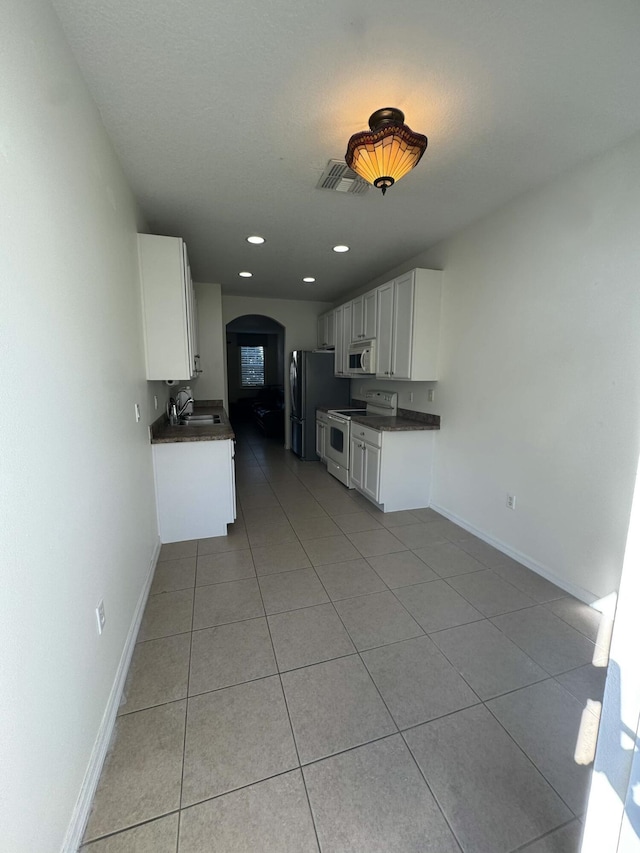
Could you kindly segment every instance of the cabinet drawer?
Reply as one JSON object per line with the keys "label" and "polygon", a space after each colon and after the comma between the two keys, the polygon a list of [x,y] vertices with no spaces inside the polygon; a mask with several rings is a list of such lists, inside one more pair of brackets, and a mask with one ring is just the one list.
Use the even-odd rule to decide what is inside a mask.
{"label": "cabinet drawer", "polygon": [[378,447],[381,447],[382,439],[382,435],[381,431],[372,429],[355,422],[352,422],[352,436],[358,439]]}

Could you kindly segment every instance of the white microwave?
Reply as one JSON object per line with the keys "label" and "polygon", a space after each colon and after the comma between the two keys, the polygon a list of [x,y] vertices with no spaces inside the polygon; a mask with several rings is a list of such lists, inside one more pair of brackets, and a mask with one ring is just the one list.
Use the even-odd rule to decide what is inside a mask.
{"label": "white microwave", "polygon": [[376,357],[375,340],[370,340],[351,343],[348,352],[348,374],[376,374]]}

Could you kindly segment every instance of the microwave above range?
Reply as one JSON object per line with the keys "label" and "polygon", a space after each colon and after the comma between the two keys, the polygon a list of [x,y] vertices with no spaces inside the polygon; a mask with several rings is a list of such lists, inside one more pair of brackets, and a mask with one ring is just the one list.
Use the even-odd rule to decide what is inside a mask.
{"label": "microwave above range", "polygon": [[348,356],[348,374],[363,374],[376,375],[376,344],[375,340],[368,340],[366,341],[353,342],[349,345]]}

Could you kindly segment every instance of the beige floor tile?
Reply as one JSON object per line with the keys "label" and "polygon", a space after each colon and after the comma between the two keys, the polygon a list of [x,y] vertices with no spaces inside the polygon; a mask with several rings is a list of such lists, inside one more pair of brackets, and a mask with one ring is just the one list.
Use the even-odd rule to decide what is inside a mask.
{"label": "beige floor tile", "polygon": [[186,589],[177,591],[157,594],[149,596],[137,638],[138,642],[190,631],[192,626],[193,599],[194,589]]}
{"label": "beige floor tile", "polygon": [[458,853],[459,848],[440,810],[400,736],[395,735],[334,756],[304,768],[304,772],[322,849],[327,851],[359,853]]}
{"label": "beige floor tile", "polygon": [[404,544],[406,548],[413,549],[421,548],[434,543],[447,541],[445,536],[441,532],[436,521],[431,523],[422,523],[407,525],[394,529],[394,535]]}
{"label": "beige floor tile", "polygon": [[304,548],[313,565],[318,565],[342,562],[353,559],[358,559],[361,555],[345,535],[330,537],[305,541]]}
{"label": "beige floor tile", "polygon": [[385,512],[373,511],[373,517],[381,523],[385,528],[393,528],[417,523],[421,520],[412,511],[404,510],[405,511]]}
{"label": "beige floor tile", "polygon": [[348,534],[348,537],[361,554],[365,557],[387,554],[406,550],[406,546],[391,532],[385,529],[381,529]]}
{"label": "beige floor tile", "polygon": [[225,552],[221,554],[213,554],[197,557],[197,574],[196,585],[200,586],[210,584],[243,579],[256,576],[250,548],[245,550]]}
{"label": "beige floor tile", "polygon": [[287,522],[281,523],[254,525],[248,532],[249,541],[252,548],[262,546],[278,544],[291,541],[296,541],[297,537],[291,525]]}
{"label": "beige floor tile", "polygon": [[254,578],[197,587],[195,593],[193,625],[194,630],[264,616],[264,611],[258,585]]}
{"label": "beige floor tile", "polygon": [[368,557],[367,561],[390,588],[397,588],[435,580],[437,576],[424,562],[411,551],[402,551],[395,553]]}
{"label": "beige floor tile", "polygon": [[155,594],[193,587],[195,584],[195,579],[196,557],[189,557],[176,560],[169,560],[157,563],[151,588],[149,594]]}
{"label": "beige floor tile", "polygon": [[316,570],[331,599],[336,600],[366,594],[384,591],[387,589],[386,585],[370,566],[363,558],[336,564],[317,566]]}
{"label": "beige floor tile", "polygon": [[573,815],[501,726],[484,706],[478,705],[409,730],[404,736],[441,808],[465,851],[481,851],[485,853],[507,853],[568,821]]}
{"label": "beige floor tile", "polygon": [[177,843],[179,814],[175,813],[134,828],[82,846],[83,853],[175,853]]}
{"label": "beige floor tile", "polygon": [[445,578],[452,577],[459,574],[465,574],[477,571],[484,571],[486,567],[456,544],[448,541],[444,542],[438,542],[416,549],[415,554],[431,568],[439,576]]}
{"label": "beige floor tile", "polygon": [[287,516],[279,503],[268,506],[262,506],[251,508],[244,507],[243,510],[245,525],[247,529],[257,526],[274,523],[283,523],[287,522]]}
{"label": "beige floor tile", "polygon": [[413,618],[390,591],[336,601],[335,606],[358,650],[367,649],[422,635],[423,631]]}
{"label": "beige floor tile", "polygon": [[198,540],[189,540],[185,541],[163,544],[160,550],[159,561],[172,560],[192,557],[196,556]]}
{"label": "beige floor tile", "polygon": [[182,797],[183,807],[253,783],[297,767],[298,761],[279,677],[273,676],[194,697],[189,700],[185,747],[184,774]]}
{"label": "beige floor tile", "polygon": [[274,545],[253,547],[252,551],[256,572],[259,576],[269,574],[305,568],[309,567],[311,564],[301,544],[297,540]]}
{"label": "beige floor tile", "polygon": [[344,515],[335,516],[333,520],[338,526],[344,534],[360,532],[369,530],[380,529],[382,525],[368,512],[354,512]]}
{"label": "beige floor tile", "polygon": [[215,537],[198,540],[198,556],[202,556],[210,554],[222,553],[234,550],[244,550],[249,547],[249,543],[244,526],[235,530],[235,525],[229,525],[227,536]]}
{"label": "beige floor tile", "polygon": [[282,680],[301,762],[305,764],[397,731],[396,727],[359,656],[353,655],[283,673]]}
{"label": "beige floor tile", "polygon": [[126,714],[146,708],[186,698],[190,656],[191,638],[190,633],[185,633],[139,643],[135,647],[126,681],[118,714]]}
{"label": "beige floor tile", "polygon": [[266,613],[271,614],[326,603],[329,599],[313,567],[294,571],[265,575],[258,578]]}
{"label": "beige floor tile", "polygon": [[189,680],[189,696],[211,691],[274,674],[277,670],[267,623],[265,618],[257,618],[201,630],[194,631]]}
{"label": "beige floor tile", "polygon": [[85,834],[86,842],[168,813],[179,806],[184,741],[186,700],[132,713],[117,719],[114,735],[97,790]]}
{"label": "beige floor tile", "polygon": [[313,517],[298,519],[292,519],[291,524],[297,535],[301,541],[312,539],[322,538],[341,534],[341,530],[329,516],[324,517]]}
{"label": "beige floor tile", "polygon": [[334,608],[330,603],[281,613],[267,617],[280,672],[355,653],[356,650]]}
{"label": "beige floor tile", "polygon": [[254,851],[261,853],[316,853],[318,849],[312,820],[300,771],[295,770],[186,809],[181,813],[180,840],[180,853],[203,853],[209,851],[247,853]]}

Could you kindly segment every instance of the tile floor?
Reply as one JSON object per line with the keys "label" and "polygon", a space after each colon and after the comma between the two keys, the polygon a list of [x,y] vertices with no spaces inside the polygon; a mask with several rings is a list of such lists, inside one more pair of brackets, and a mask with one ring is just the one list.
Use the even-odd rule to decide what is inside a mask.
{"label": "tile floor", "polygon": [[597,647],[597,613],[430,509],[384,514],[330,477],[319,463],[305,463],[263,439],[240,432],[237,450],[238,519],[225,537],[163,546],[130,670],[112,744],[97,791],[82,849],[87,853],[291,852],[472,853],[576,853],[591,768],[574,760],[579,729],[597,731],[597,721],[586,701],[602,699],[605,652]]}

